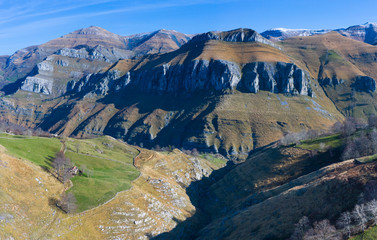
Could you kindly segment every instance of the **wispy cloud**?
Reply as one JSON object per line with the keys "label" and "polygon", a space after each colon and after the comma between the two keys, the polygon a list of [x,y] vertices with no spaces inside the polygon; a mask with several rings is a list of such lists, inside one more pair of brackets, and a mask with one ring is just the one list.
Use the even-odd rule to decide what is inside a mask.
{"label": "wispy cloud", "polygon": [[[96,24],[107,23],[117,15],[120,20],[124,15],[121,13],[130,13],[157,12],[164,9],[209,4],[215,5],[237,0],[167,0],[163,1],[149,0],[69,0],[63,1],[59,0],[0,0],[0,51],[9,53],[19,48],[34,44],[45,42],[60,33],[54,31],[54,29],[64,29],[65,33],[75,30],[65,26],[69,26],[77,28],[84,27],[83,24]],[[117,20],[116,24],[120,25]],[[17,41],[17,48],[15,45]]]}
{"label": "wispy cloud", "polygon": [[[43,1],[36,1],[33,6],[29,4],[23,8],[17,7],[10,9],[11,13],[3,15],[5,17],[0,17],[0,26],[5,23],[38,17],[45,16],[42,20],[33,20],[21,23],[14,26],[2,28],[0,31],[0,37],[8,37],[16,33],[19,33],[23,31],[29,31],[32,29],[36,29],[44,27],[50,27],[59,24],[65,24],[70,21],[81,19],[121,13],[132,12],[157,10],[166,8],[181,7],[206,4],[217,4],[225,2],[229,2],[229,0],[207,0],[177,1],[167,1],[156,3],[151,3],[135,4],[131,6],[124,7],[117,7],[112,9],[102,10],[84,11],[84,13],[76,13],[70,14],[69,11],[107,3],[118,3],[118,6],[120,2],[124,3],[123,1],[115,0],[99,0],[95,1],[88,3],[84,1],[71,1],[65,2],[66,7],[62,8],[58,8],[59,4],[52,4],[48,7],[54,10],[36,11]],[[68,15],[56,17],[55,15],[59,13],[68,13]],[[13,13],[15,11],[18,13]]]}
{"label": "wispy cloud", "polygon": [[101,4],[115,2],[114,0],[97,0],[99,1],[83,2],[78,1],[70,2],[64,1],[64,5],[57,3],[48,4],[46,8],[40,6],[47,1],[30,1],[35,4],[26,3],[26,5],[21,5],[13,6],[7,9],[0,10],[0,24],[8,23],[14,21],[19,21],[23,19],[27,19],[35,17],[47,16],[71,11],[77,9],[93,6]]}

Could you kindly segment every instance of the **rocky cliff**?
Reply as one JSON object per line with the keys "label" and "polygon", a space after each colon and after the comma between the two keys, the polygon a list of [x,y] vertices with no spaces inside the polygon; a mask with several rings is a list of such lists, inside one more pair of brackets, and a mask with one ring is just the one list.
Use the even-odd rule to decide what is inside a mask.
{"label": "rocky cliff", "polygon": [[370,44],[375,45],[377,44],[377,23],[364,23],[366,24],[352,26],[344,29],[345,28],[335,30],[344,36]]}
{"label": "rocky cliff", "polygon": [[312,92],[310,84],[311,78],[308,72],[303,70],[291,63],[286,63],[280,62],[276,63],[260,62],[249,63],[242,67],[236,63],[224,60],[195,60],[187,64],[180,64],[174,65],[164,64],[155,68],[149,69],[141,69],[129,72],[124,76],[120,76],[118,72],[110,71],[105,74],[100,74],[88,76],[79,81],[73,89],[74,92],[88,91],[93,91],[102,95],[108,92],[109,90],[118,91],[127,87],[136,89],[141,92],[152,93],[159,93],[168,92],[177,94],[203,90],[207,91],[212,90],[220,91],[230,89],[238,89],[245,92],[256,93],[261,90],[268,91],[274,93],[281,93],[293,95],[299,95],[311,96]]}
{"label": "rocky cliff", "polygon": [[121,36],[110,32],[100,27],[91,26],[91,27],[81,29],[52,40],[46,43],[36,46],[27,47],[16,52],[12,55],[6,58],[6,63],[3,69],[5,83],[18,80],[26,76],[35,68],[37,64],[43,61],[47,57],[54,54],[76,58],[84,58],[88,60],[99,60],[113,63],[120,59],[129,59],[135,57],[140,57],[146,54],[159,53],[164,53],[175,50],[187,42],[192,37],[175,31],[165,30],[161,30],[150,33],[139,34],[128,36]]}
{"label": "rocky cliff", "polygon": [[352,85],[352,86],[356,91],[367,92],[375,92],[376,90],[376,82],[373,78],[366,76],[360,76],[358,77],[357,77]]}
{"label": "rocky cliff", "polygon": [[239,28],[241,29],[230,30],[232,31],[218,32],[208,32],[203,34],[199,34],[193,37],[190,42],[192,43],[201,42],[212,40],[218,40],[228,42],[258,42],[279,48],[276,45],[265,38],[255,31],[251,29],[243,28]]}
{"label": "rocky cliff", "polygon": [[77,81],[88,74],[98,72],[103,68],[108,66],[112,63],[112,59],[116,58],[115,55],[109,59],[103,54],[95,49],[89,52],[84,49],[65,49],[60,50],[57,55],[51,55],[37,65],[34,69],[24,80],[19,82],[19,88],[22,90],[54,96],[60,96],[66,92],[67,88],[67,83],[70,81]]}

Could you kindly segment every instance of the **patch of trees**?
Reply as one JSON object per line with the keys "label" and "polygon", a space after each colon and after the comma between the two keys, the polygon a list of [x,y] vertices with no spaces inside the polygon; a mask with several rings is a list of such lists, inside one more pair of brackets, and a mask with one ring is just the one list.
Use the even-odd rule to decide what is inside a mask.
{"label": "patch of trees", "polygon": [[319,130],[315,130],[309,129],[311,130],[303,130],[299,132],[290,132],[285,134],[280,140],[280,144],[284,146],[290,145],[292,144],[296,144],[301,141],[316,138],[324,135],[328,132]]}
{"label": "patch of trees", "polygon": [[[347,118],[343,125],[341,127],[340,132],[346,143],[342,156],[342,160],[344,160],[366,156],[377,154],[377,116],[370,116],[368,119],[368,123],[360,123],[360,121],[353,118]],[[361,130],[363,129],[365,130],[356,132],[357,130]]]}
{"label": "patch of trees", "polygon": [[322,136],[327,136],[333,134],[339,134],[342,141],[345,142],[341,160],[345,160],[349,159],[362,157],[377,154],[377,116],[369,116],[367,123],[359,119],[351,117],[346,118],[343,122],[338,122],[333,125],[329,131],[304,130],[300,132],[294,133],[288,133],[280,140],[280,144],[284,146],[295,144],[299,143],[300,141],[312,139]]}
{"label": "patch of trees", "polygon": [[[58,151],[60,152],[57,152],[55,157],[52,163],[52,165],[56,174],[57,179],[63,183],[64,184],[66,184],[74,175],[73,169],[75,169],[71,161],[68,157],[66,157],[63,151]],[[56,205],[62,210],[67,213],[72,213],[76,211],[76,200],[75,196],[71,193],[64,192],[61,196]]]}
{"label": "patch of trees", "polygon": [[327,219],[316,221],[312,224],[307,216],[302,217],[296,225],[293,233],[290,238],[290,240],[334,240],[349,239],[350,236],[362,233],[369,227],[377,225],[377,181],[372,180],[365,185],[365,190],[360,196],[359,204],[356,204],[352,210],[341,213],[338,219],[334,223],[334,225]]}
{"label": "patch of trees", "polygon": [[64,152],[62,151],[58,151],[60,152],[57,152],[55,157],[52,163],[52,167],[54,168],[56,175],[57,179],[61,181],[63,183],[65,183],[73,177],[72,171],[71,170],[73,167],[73,165],[69,158],[65,156]]}
{"label": "patch of trees", "polygon": [[45,131],[44,131],[40,128],[35,129],[31,128],[27,128],[20,125],[3,120],[0,120],[0,132],[8,133],[17,135],[32,136],[36,136],[49,137],[53,136],[49,133]]}
{"label": "patch of trees", "polygon": [[76,199],[73,193],[70,193],[64,192],[61,197],[59,201],[58,199],[57,206],[66,213],[73,213],[76,211],[77,207],[76,203]]}

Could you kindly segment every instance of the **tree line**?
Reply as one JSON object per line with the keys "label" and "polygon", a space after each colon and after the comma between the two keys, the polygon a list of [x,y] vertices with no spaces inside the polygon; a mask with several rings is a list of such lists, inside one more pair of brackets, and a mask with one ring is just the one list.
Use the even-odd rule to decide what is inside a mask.
{"label": "tree line", "polygon": [[299,143],[300,141],[312,139],[322,136],[326,136],[334,134],[339,134],[341,140],[345,143],[342,151],[341,160],[345,160],[349,159],[362,157],[377,154],[377,116],[373,115],[368,118],[367,122],[363,121],[363,120],[351,117],[347,117],[343,122],[338,122],[333,125],[330,129],[326,131],[322,130],[302,130],[301,132],[293,133],[288,133],[283,136],[280,140],[280,145],[286,146]]}
{"label": "tree line", "polygon": [[300,219],[296,225],[293,233],[290,238],[290,240],[337,240],[348,239],[352,236],[364,232],[369,227],[377,225],[377,181],[373,180],[368,182],[365,186],[364,192],[360,195],[358,204],[356,204],[352,210],[341,213],[338,219],[336,220],[334,226],[327,218],[320,221],[315,221],[312,225],[308,217],[305,216]]}

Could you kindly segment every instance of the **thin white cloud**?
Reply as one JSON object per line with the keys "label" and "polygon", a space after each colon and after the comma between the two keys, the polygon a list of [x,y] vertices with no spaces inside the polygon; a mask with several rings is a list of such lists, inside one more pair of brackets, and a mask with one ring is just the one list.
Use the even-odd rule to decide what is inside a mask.
{"label": "thin white cloud", "polygon": [[[145,11],[176,7],[181,7],[197,5],[208,4],[217,4],[225,2],[229,2],[229,0],[203,0],[181,1],[166,1],[162,3],[154,3],[137,5],[129,7],[117,8],[111,10],[97,11],[90,12],[79,14],[74,14],[66,16],[58,17],[50,17],[47,15],[53,15],[59,13],[66,12],[72,10],[105,3],[116,2],[120,1],[108,0],[100,0],[96,1],[92,1],[89,5],[89,3],[82,4],[78,4],[64,8],[39,13],[25,14],[21,17],[13,16],[1,21],[0,17],[0,24],[12,21],[16,19],[18,20],[28,18],[46,15],[47,16],[44,20],[29,21],[26,23],[11,27],[1,29],[0,33],[3,36],[7,35],[8,37],[15,33],[32,28],[32,29],[44,27],[50,27],[59,24],[65,23],[72,20],[77,19],[87,18],[100,16],[121,13],[130,12]],[[38,3],[34,6],[37,7]],[[23,10],[26,12],[28,10]]]}
{"label": "thin white cloud", "polygon": [[99,1],[84,2],[77,5],[77,1],[71,2],[72,3],[65,1],[63,6],[60,2],[60,4],[49,4],[47,8],[43,9],[41,6],[44,1],[31,1],[34,5],[27,4],[22,7],[18,5],[7,9],[0,10],[0,24],[8,23],[14,21],[19,21],[23,19],[31,18],[35,17],[46,16],[71,11],[77,9],[93,6],[106,3],[114,2],[117,0],[97,0]]}

